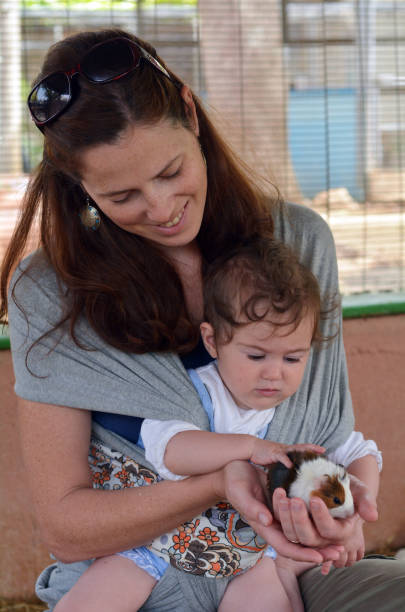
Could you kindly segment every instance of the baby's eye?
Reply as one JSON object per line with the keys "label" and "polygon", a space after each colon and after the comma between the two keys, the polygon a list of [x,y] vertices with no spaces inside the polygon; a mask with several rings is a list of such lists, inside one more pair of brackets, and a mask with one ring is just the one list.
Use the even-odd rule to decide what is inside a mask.
{"label": "baby's eye", "polygon": [[286,356],[285,359],[286,362],[289,363],[296,363],[300,362],[300,358],[296,357]]}
{"label": "baby's eye", "polygon": [[255,361],[261,360],[264,359],[264,355],[256,355],[251,354],[247,355],[248,359]]}

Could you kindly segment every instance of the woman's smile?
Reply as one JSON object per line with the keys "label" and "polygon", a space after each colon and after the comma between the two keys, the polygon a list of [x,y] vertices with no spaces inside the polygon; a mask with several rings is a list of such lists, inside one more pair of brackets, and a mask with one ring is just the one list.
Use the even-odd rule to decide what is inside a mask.
{"label": "woman's smile", "polygon": [[159,224],[158,227],[164,229],[170,229],[174,230],[173,233],[178,230],[181,229],[182,223],[185,217],[185,212],[187,207],[187,203],[178,214],[171,220],[164,224]]}

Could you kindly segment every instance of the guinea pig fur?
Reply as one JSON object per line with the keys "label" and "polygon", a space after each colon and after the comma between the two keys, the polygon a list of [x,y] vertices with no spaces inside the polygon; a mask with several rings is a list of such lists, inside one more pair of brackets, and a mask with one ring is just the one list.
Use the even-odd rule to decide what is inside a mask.
{"label": "guinea pig fur", "polygon": [[271,501],[274,490],[279,486],[285,489],[288,497],[297,497],[304,500],[308,509],[310,500],[314,495],[323,500],[332,516],[336,518],[346,518],[354,513],[353,498],[350,489],[350,477],[344,467],[333,462],[325,456],[310,452],[295,452],[287,453],[293,464],[293,468],[286,468],[283,464],[278,463],[268,466],[268,493]]}

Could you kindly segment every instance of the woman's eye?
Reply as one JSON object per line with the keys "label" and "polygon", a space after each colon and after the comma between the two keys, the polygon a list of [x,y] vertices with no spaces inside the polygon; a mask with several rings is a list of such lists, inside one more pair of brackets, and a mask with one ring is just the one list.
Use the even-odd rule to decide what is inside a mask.
{"label": "woman's eye", "polygon": [[162,178],[167,179],[171,179],[176,177],[180,174],[181,168],[180,166],[174,173],[167,175],[162,176]]}
{"label": "woman's eye", "polygon": [[124,203],[129,200],[130,195],[129,193],[119,199],[113,200],[111,201],[115,204],[120,204]]}
{"label": "woman's eye", "polygon": [[264,355],[247,355],[248,359],[255,361],[261,360],[264,359]]}

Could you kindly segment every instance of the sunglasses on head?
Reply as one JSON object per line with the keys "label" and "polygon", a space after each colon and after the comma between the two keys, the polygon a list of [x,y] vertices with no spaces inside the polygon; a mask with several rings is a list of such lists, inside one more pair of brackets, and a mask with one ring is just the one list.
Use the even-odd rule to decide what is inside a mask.
{"label": "sunglasses on head", "polygon": [[146,61],[177,85],[164,67],[149,53],[138,44],[124,37],[117,37],[97,44],[88,51],[77,66],[67,72],[63,71],[54,72],[44,78],[33,88],[28,97],[28,105],[33,121],[40,128],[56,118],[65,111],[72,101],[72,77],[77,74],[86,78],[89,82],[97,84],[107,83],[121,78],[132,72],[139,66],[142,59]]}

